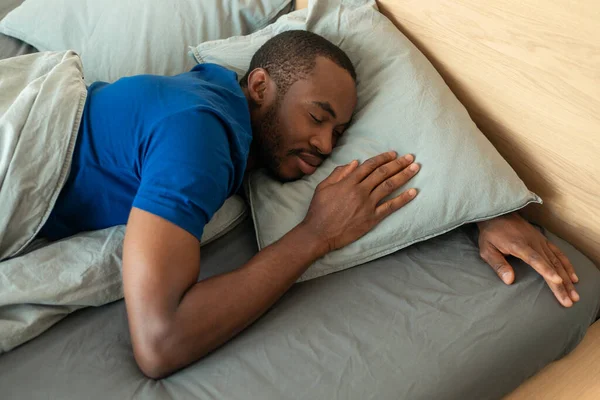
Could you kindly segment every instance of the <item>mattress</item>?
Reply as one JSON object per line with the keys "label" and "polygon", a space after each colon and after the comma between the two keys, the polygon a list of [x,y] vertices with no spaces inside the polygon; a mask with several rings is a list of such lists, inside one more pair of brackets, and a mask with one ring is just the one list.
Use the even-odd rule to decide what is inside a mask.
{"label": "mattress", "polygon": [[[571,309],[562,308],[539,275],[522,263],[511,260],[516,269],[516,284],[506,287],[478,256],[476,227],[466,226],[442,236],[413,246],[362,266],[296,285],[260,319],[240,335],[198,362],[164,380],[156,381],[144,378],[134,362],[123,301],[75,312],[39,337],[0,357],[0,387],[6,399],[130,399],[312,399],[499,399],[553,360],[561,358],[576,346],[599,312],[600,273],[592,263],[570,245],[549,233],[550,238],[570,257],[581,280],[577,287],[582,300]],[[247,220],[231,233],[204,248],[200,279],[237,268],[257,252],[251,219]]]}

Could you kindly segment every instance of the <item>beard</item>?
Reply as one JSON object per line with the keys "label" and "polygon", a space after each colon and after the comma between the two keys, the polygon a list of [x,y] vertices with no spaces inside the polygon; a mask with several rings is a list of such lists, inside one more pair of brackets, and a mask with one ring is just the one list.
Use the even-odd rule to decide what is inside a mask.
{"label": "beard", "polygon": [[261,120],[252,124],[253,135],[252,148],[253,153],[257,156],[257,164],[265,168],[273,177],[282,182],[288,182],[300,179],[303,175],[300,170],[296,175],[286,176],[282,167],[284,162],[294,156],[298,156],[305,151],[323,159],[327,158],[317,151],[307,150],[300,148],[290,148],[289,143],[285,143],[284,132],[280,116],[280,99],[278,98],[270,108],[266,110]]}
{"label": "beard", "polygon": [[281,121],[278,113],[280,102],[278,98],[273,105],[266,111],[261,121],[252,124],[253,136],[253,146],[256,154],[261,165],[267,168],[267,170],[277,178],[282,180],[280,172],[281,165],[283,161],[282,148],[283,148],[281,132]]}

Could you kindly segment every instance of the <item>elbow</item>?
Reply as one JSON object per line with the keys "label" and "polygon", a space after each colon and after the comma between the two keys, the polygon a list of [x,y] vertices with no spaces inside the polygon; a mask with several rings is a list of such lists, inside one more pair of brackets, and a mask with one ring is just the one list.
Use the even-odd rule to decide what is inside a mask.
{"label": "elbow", "polygon": [[156,380],[162,379],[167,377],[175,371],[169,368],[167,364],[161,359],[153,355],[154,358],[149,358],[145,356],[141,358],[136,355],[136,362],[139,368],[144,375],[148,378]]}
{"label": "elbow", "polygon": [[133,351],[135,360],[142,373],[147,377],[153,379],[161,379],[167,377],[173,373],[178,369],[177,363],[174,357],[176,351],[167,345],[171,341],[165,331],[159,332],[152,332],[148,330],[144,331],[132,338]]}
{"label": "elbow", "polygon": [[182,329],[174,324],[163,321],[152,323],[150,319],[146,319],[145,324],[136,326],[130,328],[133,351],[135,360],[140,370],[146,377],[157,380],[167,377],[191,363],[203,358],[208,352],[203,350],[210,349],[209,343],[201,340],[195,340],[191,343],[187,343],[181,333]]}
{"label": "elbow", "polygon": [[161,349],[154,346],[139,346],[134,348],[134,354],[135,360],[140,370],[146,377],[157,380],[167,377],[176,371],[172,366],[170,360],[166,357]]}

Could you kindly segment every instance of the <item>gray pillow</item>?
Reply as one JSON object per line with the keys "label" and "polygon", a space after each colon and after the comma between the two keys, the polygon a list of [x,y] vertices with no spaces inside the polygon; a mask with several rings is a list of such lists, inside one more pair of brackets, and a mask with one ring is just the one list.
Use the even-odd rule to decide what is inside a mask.
{"label": "gray pillow", "polygon": [[361,161],[392,148],[400,154],[412,153],[422,165],[421,171],[409,184],[420,192],[415,200],[385,220],[371,232],[353,244],[329,254],[315,263],[299,280],[311,279],[373,260],[415,243],[441,234],[466,223],[488,219],[517,210],[532,202],[541,203],[541,199],[529,190],[471,120],[467,112],[426,58],[387,18],[378,12],[374,1],[350,1],[322,0],[310,3],[309,9],[296,11],[281,18],[274,24],[252,35],[202,44],[191,50],[198,61],[218,63],[241,73],[247,68],[252,55],[266,40],[278,33],[292,29],[305,29],[324,36],[347,52],[357,69],[359,102],[353,124],[344,135],[330,158],[312,175],[295,182],[283,184],[272,179],[262,171],[254,172],[249,179],[249,194],[259,247],[263,248],[276,241],[303,219],[309,206],[314,189],[335,167],[357,159]]}
{"label": "gray pillow", "polygon": [[292,0],[180,0],[176,1],[154,0],[28,0],[7,15],[0,23],[0,32],[18,38],[42,51],[74,50],[82,57],[86,82],[103,81],[111,82],[121,77],[139,74],[173,75],[187,71],[196,64],[185,55],[187,46],[210,40],[251,33],[268,25],[280,15],[290,11]]}
{"label": "gray pillow", "polygon": [[201,239],[201,245],[203,246],[223,236],[232,230],[246,218],[247,214],[247,206],[243,199],[239,195],[234,195],[227,199],[220,209],[216,211],[216,212],[210,220],[205,226]]}

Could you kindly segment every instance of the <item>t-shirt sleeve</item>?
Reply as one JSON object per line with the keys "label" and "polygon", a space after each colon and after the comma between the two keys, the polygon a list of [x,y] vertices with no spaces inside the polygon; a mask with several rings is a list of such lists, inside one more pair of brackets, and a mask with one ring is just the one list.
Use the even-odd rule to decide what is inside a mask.
{"label": "t-shirt sleeve", "polygon": [[234,172],[226,129],[218,117],[209,112],[193,110],[179,113],[168,117],[159,122],[145,140],[140,143],[137,169],[140,175],[140,186],[134,199],[133,206],[161,217],[186,230],[200,240],[205,226],[227,198],[233,188]]}

